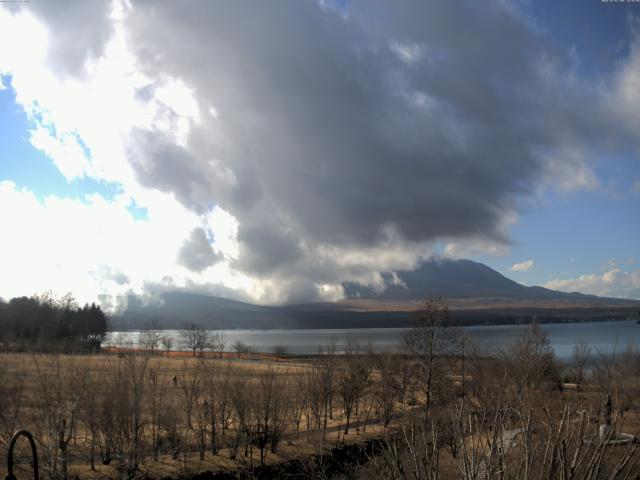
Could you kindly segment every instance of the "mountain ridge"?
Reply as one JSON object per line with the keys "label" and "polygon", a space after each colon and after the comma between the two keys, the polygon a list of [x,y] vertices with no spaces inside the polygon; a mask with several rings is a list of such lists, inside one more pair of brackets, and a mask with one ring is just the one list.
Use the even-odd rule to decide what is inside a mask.
{"label": "mountain ridge", "polygon": [[416,269],[381,273],[385,286],[382,291],[352,282],[343,282],[346,298],[377,298],[393,300],[413,300],[430,296],[439,296],[449,298],[485,297],[536,298],[543,299],[598,298],[600,297],[574,292],[561,292],[538,286],[524,286],[481,263],[465,259],[431,259],[420,264]]}
{"label": "mountain ridge", "polygon": [[145,302],[133,295],[129,297],[126,310],[112,318],[112,329],[135,329],[154,322],[161,328],[181,328],[184,323],[193,322],[211,329],[338,328],[388,327],[405,326],[410,323],[410,313],[418,307],[420,300],[430,296],[442,296],[450,302],[453,317],[463,323],[515,323],[529,320],[534,316],[541,321],[554,321],[625,318],[640,312],[640,301],[600,297],[574,292],[559,292],[541,287],[528,287],[515,282],[485,265],[469,260],[447,260],[424,261],[416,270],[382,273],[386,288],[380,290],[345,281],[345,300],[334,303],[314,303],[274,306],[257,305],[224,298],[178,291],[171,291],[158,294],[159,302]]}

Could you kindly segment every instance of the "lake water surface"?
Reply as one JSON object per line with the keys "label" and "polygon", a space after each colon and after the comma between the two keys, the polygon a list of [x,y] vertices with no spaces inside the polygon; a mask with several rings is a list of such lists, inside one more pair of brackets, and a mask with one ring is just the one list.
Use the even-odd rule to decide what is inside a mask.
{"label": "lake water surface", "polygon": [[[342,352],[348,339],[351,338],[366,346],[371,341],[375,350],[380,351],[398,349],[406,328],[366,328],[364,329],[288,329],[256,330],[223,330],[227,343],[227,349],[231,350],[234,342],[241,341],[251,346],[258,352],[270,352],[274,345],[284,345],[290,354],[310,354],[317,353],[319,348],[334,343],[338,352]],[[549,333],[551,343],[557,357],[563,360],[570,360],[575,344],[583,342],[591,345],[595,352],[610,353],[623,350],[629,345],[640,345],[640,325],[631,320],[622,321],[544,324],[540,326]],[[473,326],[462,328],[471,340],[482,350],[487,352],[504,345],[513,340],[524,326],[514,325],[493,325],[489,326]],[[114,343],[119,336],[136,342],[140,332],[113,332],[109,343]],[[174,338],[173,349],[180,349],[180,330],[166,330],[161,333]]]}

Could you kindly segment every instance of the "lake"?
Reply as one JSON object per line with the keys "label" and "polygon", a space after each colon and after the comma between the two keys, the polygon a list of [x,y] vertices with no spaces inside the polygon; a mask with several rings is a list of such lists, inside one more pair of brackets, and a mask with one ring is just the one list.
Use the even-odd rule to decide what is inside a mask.
{"label": "lake", "polygon": [[[239,340],[251,346],[258,352],[270,352],[273,345],[285,345],[290,354],[317,354],[319,347],[335,344],[337,352],[342,352],[346,343],[349,338],[356,340],[364,346],[371,342],[375,350],[381,351],[398,349],[405,328],[371,328],[369,329],[292,329],[252,330],[223,330],[227,343],[227,350],[231,350],[233,343]],[[640,326],[632,320],[620,321],[544,324],[540,326],[549,333],[551,343],[557,357],[562,360],[570,360],[575,345],[581,342],[591,345],[593,349],[605,353],[624,350],[630,344],[640,345]],[[525,326],[517,325],[483,325],[462,328],[471,340],[482,350],[488,352],[513,340]],[[119,335],[136,342],[140,332],[112,332],[111,339],[106,345],[112,344]],[[161,334],[174,338],[173,349],[180,349],[180,330],[164,330]]]}

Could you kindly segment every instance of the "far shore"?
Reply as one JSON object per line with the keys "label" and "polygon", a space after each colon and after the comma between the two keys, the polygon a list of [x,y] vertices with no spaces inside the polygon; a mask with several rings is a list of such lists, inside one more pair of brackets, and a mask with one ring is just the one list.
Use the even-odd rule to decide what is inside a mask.
{"label": "far shore", "polygon": [[[575,323],[635,321],[640,323],[640,311],[638,315],[620,315],[609,317],[563,318],[541,318],[534,315],[527,319],[523,318],[517,319],[501,319],[476,321],[462,320],[454,320],[447,326],[458,327],[491,326],[512,326],[526,325],[536,322],[539,324],[558,324]],[[332,327],[321,328],[312,326],[286,327],[265,327],[243,328],[226,328],[222,327],[214,328],[204,328],[209,331],[236,331],[240,332],[249,331],[278,331],[301,330],[346,330],[387,329],[408,329],[412,327],[412,322],[408,320],[401,325],[394,324],[386,325],[371,325]],[[136,327],[121,328],[113,329],[108,332],[110,334],[114,333],[139,332],[145,330],[142,326]],[[183,329],[181,326],[161,326],[155,330],[162,331],[179,331]]]}

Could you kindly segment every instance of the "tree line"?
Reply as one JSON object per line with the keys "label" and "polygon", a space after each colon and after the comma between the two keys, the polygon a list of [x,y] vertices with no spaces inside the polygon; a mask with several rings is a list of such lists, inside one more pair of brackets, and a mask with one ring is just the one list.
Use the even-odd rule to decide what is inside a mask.
{"label": "tree line", "polygon": [[57,299],[51,293],[38,296],[13,298],[6,302],[0,298],[0,341],[4,349],[13,350],[61,350],[66,352],[83,351],[98,351],[107,334],[108,318],[99,306],[93,303],[80,306],[70,294]]}

